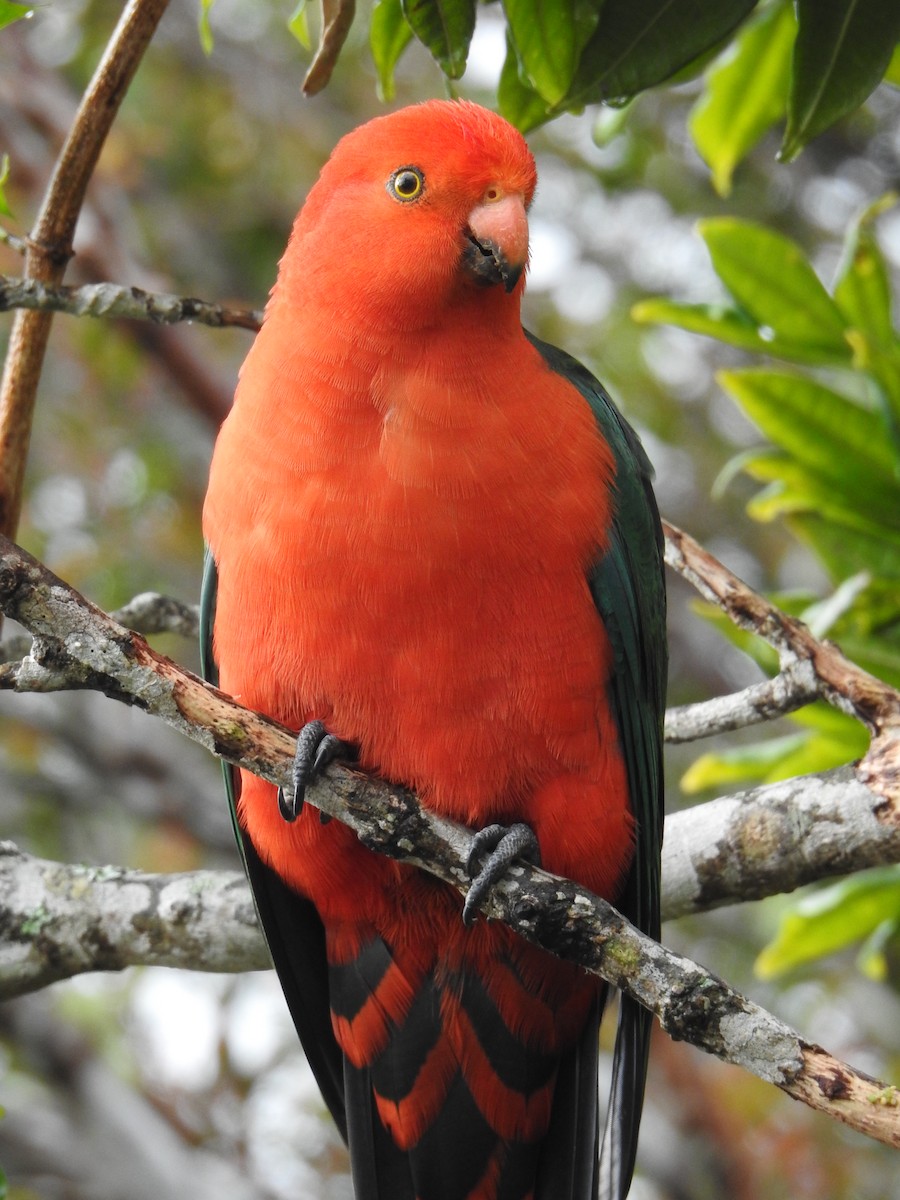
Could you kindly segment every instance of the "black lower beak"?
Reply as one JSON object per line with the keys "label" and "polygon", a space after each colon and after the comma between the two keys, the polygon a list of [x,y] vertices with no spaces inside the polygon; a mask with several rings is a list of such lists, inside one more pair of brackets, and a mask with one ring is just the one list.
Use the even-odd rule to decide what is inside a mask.
{"label": "black lower beak", "polygon": [[480,285],[487,286],[502,284],[507,293],[511,292],[521,276],[524,264],[511,265],[498,245],[491,239],[478,239],[470,231],[467,235],[467,244],[462,255],[462,262],[465,269],[470,272]]}

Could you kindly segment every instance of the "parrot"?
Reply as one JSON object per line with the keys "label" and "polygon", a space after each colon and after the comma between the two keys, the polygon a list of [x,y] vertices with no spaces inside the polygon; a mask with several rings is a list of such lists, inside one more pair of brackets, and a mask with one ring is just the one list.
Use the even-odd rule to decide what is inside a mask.
{"label": "parrot", "polygon": [[[206,559],[201,605],[202,671],[222,691],[297,732],[292,786],[280,789],[237,767],[225,770],[232,815],[263,931],[303,1048],[329,1111],[347,1144],[356,1200],[623,1200],[631,1186],[647,1069],[651,1015],[630,997],[621,995],[604,1129],[601,1135],[598,1032],[608,988],[598,977],[534,945],[477,911],[493,884],[516,859],[528,859],[605,897],[651,937],[659,939],[663,705],[666,680],[665,599],[661,529],[647,454],[601,384],[577,360],[526,332],[520,319],[537,167],[525,139],[506,119],[468,100],[430,100],[377,117],[340,139],[296,217],[263,318],[215,444],[203,514]],[[348,827],[304,804],[304,788],[336,758],[415,793],[423,807],[474,831],[468,899],[423,870],[366,849]]]}

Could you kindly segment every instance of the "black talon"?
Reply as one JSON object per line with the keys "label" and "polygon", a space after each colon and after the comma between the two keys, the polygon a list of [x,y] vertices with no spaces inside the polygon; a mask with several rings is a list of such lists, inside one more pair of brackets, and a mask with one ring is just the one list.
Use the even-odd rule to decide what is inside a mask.
{"label": "black talon", "polygon": [[[313,720],[304,725],[298,734],[292,771],[293,794],[289,796],[289,789],[279,788],[278,793],[279,812],[285,821],[292,824],[303,810],[305,789],[329,763],[338,757],[354,757],[353,748],[328,731],[321,720]],[[331,819],[326,813],[320,813],[320,823],[325,824]]]}
{"label": "black talon", "polygon": [[281,816],[287,823],[293,823],[299,814],[300,809],[295,807],[296,800],[296,796],[289,802],[284,788],[279,788],[277,794],[279,811]]}
{"label": "black talon", "polygon": [[[500,879],[515,859],[525,859],[537,867],[541,865],[540,849],[536,836],[531,828],[522,822],[509,826],[493,824],[475,833],[466,864],[472,883],[466,896],[463,912],[463,923],[468,926],[473,923],[478,909],[495,883]],[[479,869],[477,863],[486,852],[488,856]]]}

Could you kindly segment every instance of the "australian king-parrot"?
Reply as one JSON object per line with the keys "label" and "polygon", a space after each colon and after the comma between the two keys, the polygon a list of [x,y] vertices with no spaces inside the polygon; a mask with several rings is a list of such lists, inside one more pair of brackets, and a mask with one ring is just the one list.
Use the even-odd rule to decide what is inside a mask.
{"label": "australian king-parrot", "polygon": [[479,831],[489,866],[474,872],[473,908],[502,864],[520,853],[612,900],[642,929],[658,937],[661,821],[661,722],[666,665],[660,526],[644,450],[602,387],[576,360],[524,332],[520,319],[536,164],[522,136],[500,117],[470,102],[430,101],[371,121],[340,140],[296,219],[260,331],[242,369],[234,403],[216,444],[203,519],[208,551],[204,601],[205,672],[239,701],[299,731],[294,794],[235,770],[228,790],[259,914],[302,1043],[334,1119],[348,1143],[357,1200],[583,1200],[600,1194],[621,1200],[630,1187],[644,1090],[650,1017],[627,997],[621,1002],[606,1133],[598,1135],[598,1027],[607,989],[597,978],[525,942],[499,922],[463,919],[459,894],[422,871],[367,851],[348,828],[302,805],[303,786],[335,753],[416,792],[424,806]]}

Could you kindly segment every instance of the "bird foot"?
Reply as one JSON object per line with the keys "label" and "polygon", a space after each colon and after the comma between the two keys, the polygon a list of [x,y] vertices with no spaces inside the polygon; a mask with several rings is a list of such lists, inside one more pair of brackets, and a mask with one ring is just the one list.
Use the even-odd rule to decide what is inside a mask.
{"label": "bird foot", "polygon": [[[466,868],[472,880],[464,905],[462,922],[469,927],[474,921],[477,911],[493,886],[502,876],[515,859],[524,859],[536,866],[541,866],[541,856],[538,840],[531,827],[523,823],[517,823],[510,826],[495,824],[486,827],[475,834],[466,864]],[[479,867],[479,861],[485,854],[489,855]]]}
{"label": "bird foot", "polygon": [[[278,804],[281,815],[286,822],[293,823],[302,811],[306,788],[332,760],[338,757],[355,757],[352,747],[334,735],[330,734],[320,720],[313,720],[303,726],[298,734],[292,771],[292,789],[278,788]],[[331,818],[326,814],[320,812],[320,822],[325,825]]]}

